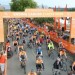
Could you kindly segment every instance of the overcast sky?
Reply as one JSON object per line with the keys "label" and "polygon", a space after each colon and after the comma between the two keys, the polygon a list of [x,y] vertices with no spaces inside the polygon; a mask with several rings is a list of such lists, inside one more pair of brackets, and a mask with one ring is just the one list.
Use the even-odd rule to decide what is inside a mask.
{"label": "overcast sky", "polygon": [[[39,4],[37,5],[42,5],[42,4],[49,7],[55,7],[55,4],[57,8],[58,6],[61,7],[65,7],[67,3],[68,8],[69,7],[75,7],[75,0],[33,0],[35,1]],[[0,4],[5,5],[9,5],[9,4],[11,0],[0,0]]]}

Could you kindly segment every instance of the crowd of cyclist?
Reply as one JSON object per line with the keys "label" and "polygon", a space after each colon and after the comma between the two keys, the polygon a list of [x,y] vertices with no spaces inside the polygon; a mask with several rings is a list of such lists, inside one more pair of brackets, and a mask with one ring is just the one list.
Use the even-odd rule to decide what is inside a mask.
{"label": "crowd of cyclist", "polygon": [[[40,71],[44,71],[45,67],[43,59],[42,44],[45,43],[46,43],[46,47],[48,54],[49,58],[51,55],[51,54],[55,49],[54,43],[53,42],[50,38],[50,36],[46,35],[43,34],[45,33],[40,33],[36,28],[30,27],[30,25],[25,24],[27,23],[23,23],[21,24],[19,23],[23,21],[20,19],[16,22],[18,22],[17,24],[13,24],[15,20],[13,19],[12,21],[10,18],[9,23],[9,28],[10,32],[8,36],[7,34],[7,43],[6,41],[8,56],[9,58],[11,54],[13,56],[12,48],[10,44],[11,40],[13,41],[13,49],[14,53],[18,54],[19,59],[21,67],[23,68],[24,66],[23,64],[27,65],[26,64],[27,58],[27,53],[25,49],[26,45],[28,46],[26,47],[33,48],[35,47],[36,49],[36,71],[35,73],[33,69],[31,69],[31,71],[27,74],[30,75],[39,75],[37,74],[42,72]],[[65,59],[67,62],[68,58],[66,54],[66,51],[62,42],[61,40],[58,45],[58,58],[57,56],[56,60],[53,64],[53,74],[55,75],[57,73],[61,73],[60,70],[63,70],[63,67],[62,63]],[[73,75],[70,73],[74,73],[75,75],[74,71],[75,73],[75,62],[73,62],[73,64],[71,66],[71,72],[67,75]],[[28,37],[28,42],[26,42],[26,37]],[[22,40],[22,42],[19,41]],[[26,69],[25,72],[26,74]],[[23,62],[24,60],[24,63]]]}

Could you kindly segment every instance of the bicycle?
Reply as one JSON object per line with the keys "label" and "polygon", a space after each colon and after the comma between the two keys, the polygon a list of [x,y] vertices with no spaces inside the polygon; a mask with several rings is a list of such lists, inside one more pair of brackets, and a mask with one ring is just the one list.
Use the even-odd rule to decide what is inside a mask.
{"label": "bicycle", "polygon": [[14,51],[17,55],[17,46],[14,46]]}
{"label": "bicycle", "polygon": [[36,56],[36,60],[40,57],[42,60],[43,56],[44,55],[39,55],[41,54],[37,55]]}
{"label": "bicycle", "polygon": [[61,62],[62,65],[61,68],[62,71],[67,71],[67,65],[64,59],[62,59]]}
{"label": "bicycle", "polygon": [[40,67],[37,71],[37,75],[42,75]]}
{"label": "bicycle", "polygon": [[60,71],[61,70],[57,69],[52,68],[52,74],[55,75],[61,75]]}
{"label": "bicycle", "polygon": [[24,74],[26,74],[26,61],[27,60],[23,59],[21,61],[21,68],[25,69],[24,70]]}
{"label": "bicycle", "polygon": [[53,50],[51,49],[49,50],[48,51],[48,56],[52,58],[53,60],[54,58]]}
{"label": "bicycle", "polygon": [[54,54],[52,50],[50,54],[51,59],[54,59]]}

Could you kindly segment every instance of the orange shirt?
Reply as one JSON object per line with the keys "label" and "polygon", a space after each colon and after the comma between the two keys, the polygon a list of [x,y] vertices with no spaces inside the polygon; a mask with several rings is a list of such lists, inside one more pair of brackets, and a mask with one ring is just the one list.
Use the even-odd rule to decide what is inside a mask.
{"label": "orange shirt", "polygon": [[19,56],[24,55],[26,55],[26,53],[27,52],[23,51],[19,53]]}
{"label": "orange shirt", "polygon": [[6,58],[3,54],[2,57],[0,59],[0,63],[5,63],[6,62]]}
{"label": "orange shirt", "polygon": [[75,62],[73,62],[72,66],[75,66]]}
{"label": "orange shirt", "polygon": [[42,64],[43,62],[43,60],[39,59],[41,60],[36,60],[36,64]]}
{"label": "orange shirt", "polygon": [[30,71],[28,74],[29,75],[37,75],[35,72],[32,74],[31,73]]}

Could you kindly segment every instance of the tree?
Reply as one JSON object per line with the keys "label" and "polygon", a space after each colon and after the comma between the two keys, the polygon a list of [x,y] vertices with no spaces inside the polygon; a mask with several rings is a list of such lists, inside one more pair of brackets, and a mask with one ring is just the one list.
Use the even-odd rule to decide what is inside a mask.
{"label": "tree", "polygon": [[36,8],[37,7],[37,3],[35,1],[31,0],[12,0],[10,4],[11,11],[23,11],[27,8]]}
{"label": "tree", "polygon": [[68,8],[68,11],[75,11],[75,8]]}
{"label": "tree", "polygon": [[40,25],[46,22],[49,23],[54,23],[54,22],[53,18],[35,18],[33,19],[37,24],[41,24]]}

